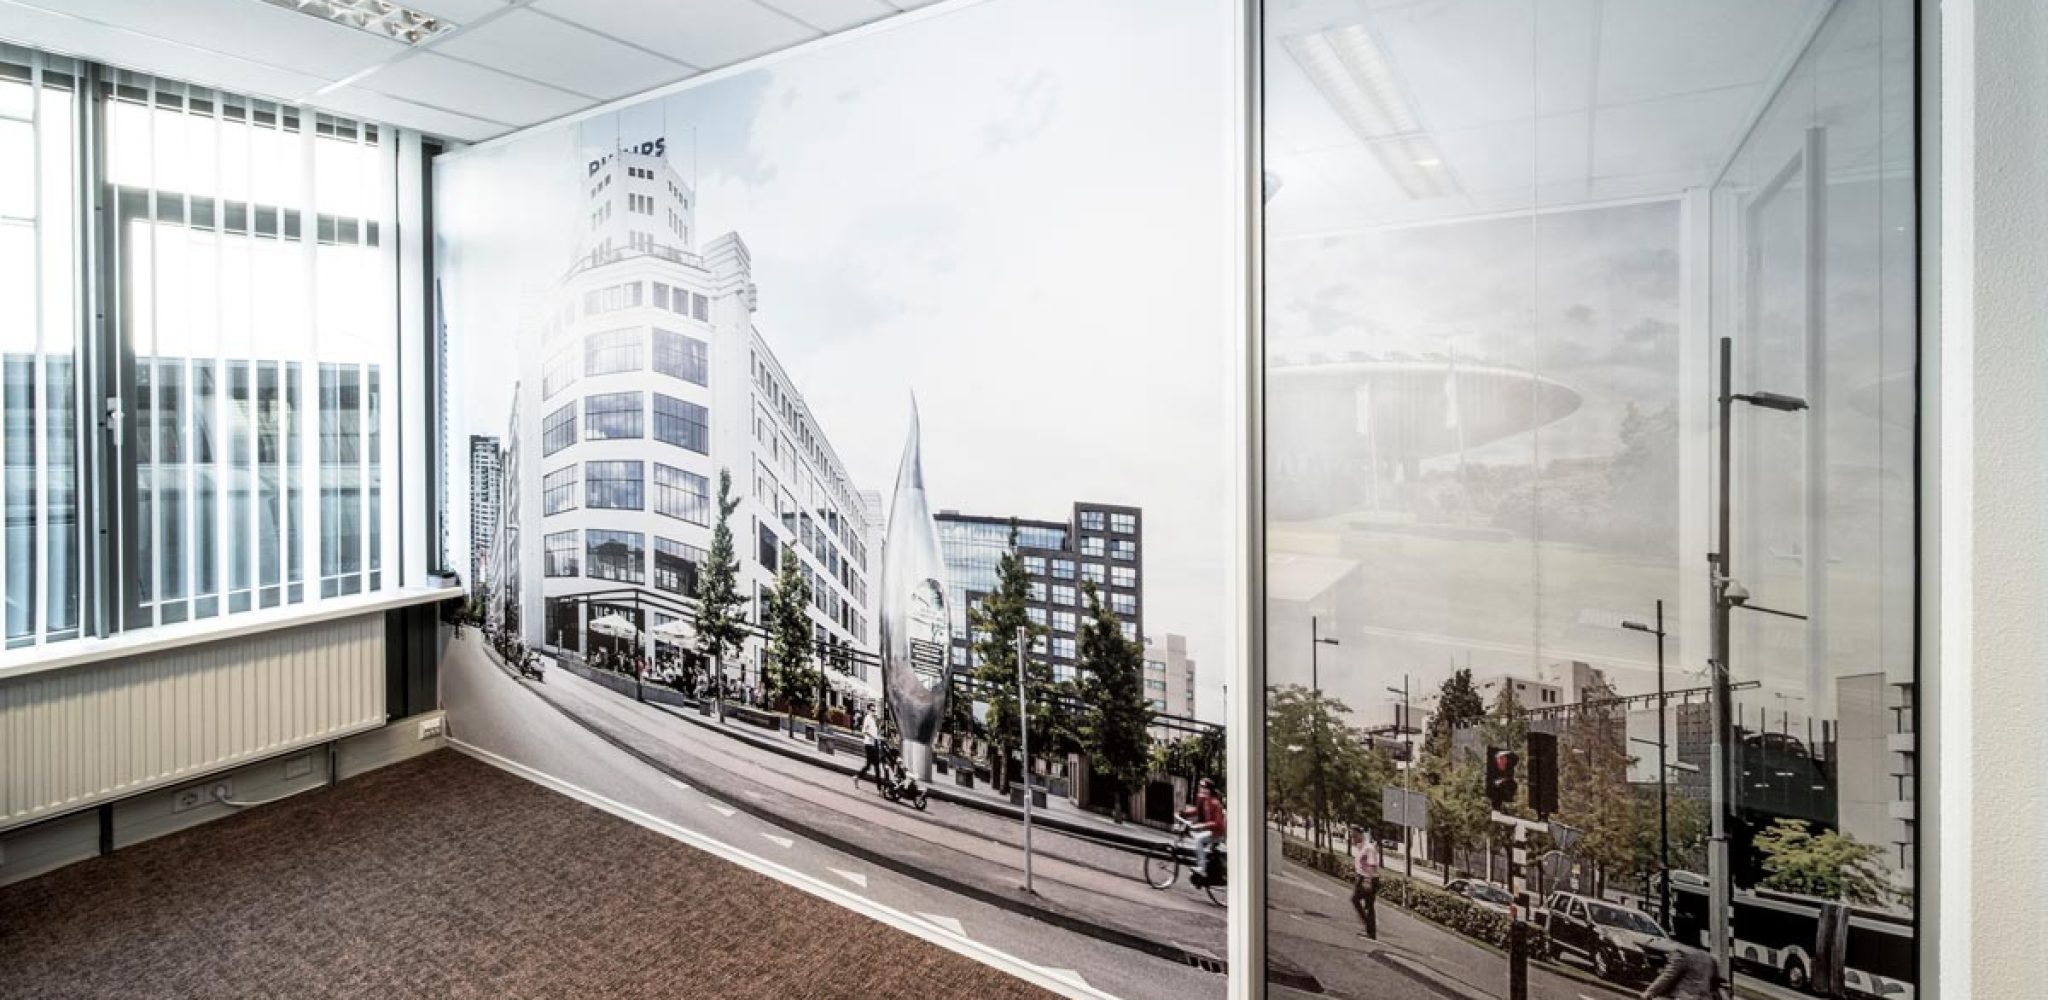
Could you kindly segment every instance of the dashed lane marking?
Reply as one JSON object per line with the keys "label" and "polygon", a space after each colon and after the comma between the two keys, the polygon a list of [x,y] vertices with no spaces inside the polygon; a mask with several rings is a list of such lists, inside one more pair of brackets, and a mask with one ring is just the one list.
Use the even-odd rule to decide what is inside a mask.
{"label": "dashed lane marking", "polygon": [[931,923],[956,935],[965,937],[964,929],[960,921],[952,917],[921,912],[917,912],[917,916]]}
{"label": "dashed lane marking", "polygon": [[789,849],[793,847],[794,841],[789,838],[769,834],[764,832],[761,836],[771,842],[785,849]]}
{"label": "dashed lane marking", "polygon": [[735,809],[713,803],[709,804],[711,809],[724,817],[729,818],[737,814]]}
{"label": "dashed lane marking", "polygon": [[868,886],[868,879],[864,874],[837,869],[829,869],[833,873],[863,889]]}

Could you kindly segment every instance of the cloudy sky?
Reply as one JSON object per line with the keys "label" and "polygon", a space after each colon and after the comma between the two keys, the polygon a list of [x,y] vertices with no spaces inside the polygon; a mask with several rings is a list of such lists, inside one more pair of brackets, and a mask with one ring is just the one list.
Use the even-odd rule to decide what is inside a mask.
{"label": "cloudy sky", "polygon": [[[501,432],[512,379],[507,342],[560,275],[578,231],[578,184],[586,151],[667,135],[670,163],[697,187],[698,234],[740,233],[750,247],[761,304],[755,317],[861,489],[886,489],[893,478],[913,389],[923,412],[926,479],[936,508],[1063,519],[1076,499],[1135,504],[1146,509],[1147,627],[1186,635],[1201,667],[1200,715],[1221,719],[1232,535],[1230,364],[1239,345],[1232,246],[1233,54],[1228,5],[1165,0],[993,0],[825,46],[659,99],[451,159],[441,167],[444,280],[453,347],[451,491],[463,497],[467,434]],[[451,510],[451,538],[466,538],[465,510]]]}

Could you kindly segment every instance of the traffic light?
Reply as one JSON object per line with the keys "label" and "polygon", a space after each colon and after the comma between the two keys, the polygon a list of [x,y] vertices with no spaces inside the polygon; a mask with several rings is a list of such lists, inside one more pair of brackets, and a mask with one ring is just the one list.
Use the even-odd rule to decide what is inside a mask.
{"label": "traffic light", "polygon": [[1516,801],[1519,790],[1515,775],[1519,757],[1515,751],[1500,748],[1488,747],[1487,752],[1485,781],[1487,798],[1493,811],[1504,812],[1511,810]]}
{"label": "traffic light", "polygon": [[1529,792],[1529,804],[1539,818],[1546,819],[1557,811],[1558,797],[1558,783],[1557,737],[1554,733],[1530,732],[1527,736]]}

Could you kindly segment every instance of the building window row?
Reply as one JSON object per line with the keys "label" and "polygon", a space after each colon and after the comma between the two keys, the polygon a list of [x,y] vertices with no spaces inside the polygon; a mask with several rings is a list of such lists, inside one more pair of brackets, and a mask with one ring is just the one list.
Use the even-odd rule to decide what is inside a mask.
{"label": "building window row", "polygon": [[710,302],[708,296],[679,287],[674,287],[661,282],[654,282],[654,303],[657,308],[703,322],[709,322]]}
{"label": "building window row", "polygon": [[708,388],[708,345],[705,341],[682,334],[656,328],[654,332],[654,371]]}
{"label": "building window row", "polygon": [[630,391],[589,395],[584,401],[584,433],[587,440],[637,439],[644,436],[644,416],[641,392]]}
{"label": "building window row", "polygon": [[585,291],[583,309],[584,315],[596,315],[644,305],[642,284],[636,281]]}
{"label": "building window row", "polygon": [[654,207],[654,196],[628,192],[628,211],[634,214],[652,215]]}
{"label": "building window row", "polygon": [[585,506],[592,509],[620,509],[639,510],[644,508],[644,483],[642,463],[638,461],[593,461],[585,464]]}
{"label": "building window row", "polygon": [[1135,534],[1137,530],[1137,520],[1135,514],[1127,513],[1113,513],[1111,517],[1111,530],[1119,534]]}
{"label": "building window row", "polygon": [[573,345],[558,350],[544,363],[542,377],[542,399],[550,399],[576,381],[580,371],[577,354]]}
{"label": "building window row", "polygon": [[707,558],[705,550],[682,542],[656,536],[654,542],[654,586],[659,590],[690,597],[697,596],[703,566]]}
{"label": "building window row", "polygon": [[643,367],[642,354],[645,344],[641,328],[629,327],[593,333],[586,338],[584,356],[585,375],[594,376],[639,370]]}
{"label": "building window row", "polygon": [[712,500],[710,485],[707,477],[655,462],[655,513],[702,526],[710,526]]}
{"label": "building window row", "polygon": [[585,530],[587,575],[594,579],[637,584],[644,583],[645,535],[641,533],[603,529]]}
{"label": "building window row", "polygon": [[544,516],[575,509],[579,506],[580,466],[573,463],[561,469],[543,476],[543,508]]}
{"label": "building window row", "polygon": [[578,442],[577,405],[573,401],[542,418],[542,456],[547,457]]}

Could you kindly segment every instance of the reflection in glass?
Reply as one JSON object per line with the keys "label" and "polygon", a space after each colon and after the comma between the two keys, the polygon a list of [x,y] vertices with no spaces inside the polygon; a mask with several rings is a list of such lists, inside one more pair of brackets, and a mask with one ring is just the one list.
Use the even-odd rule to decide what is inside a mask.
{"label": "reflection in glass", "polygon": [[[1912,948],[1915,316],[1912,7],[1903,0],[1665,5],[1427,0],[1398,4],[1272,0],[1264,5],[1267,696],[1269,978],[1357,995],[1430,996],[1429,975],[1507,996],[1511,949],[1525,951],[1530,996],[1633,996],[1673,944],[1732,957],[1739,977],[1907,996],[1917,981]],[[1716,343],[1731,338],[1735,391],[1793,396],[1806,410],[1737,406],[1730,429],[1731,568],[1752,599],[1731,618],[1729,730],[1716,740],[1708,658],[1716,462]],[[1400,976],[1367,931],[1431,954],[1434,968]],[[1731,836],[1726,876],[1711,860],[1710,828],[1719,810]],[[1730,915],[1726,940],[1710,933],[1715,899]],[[1726,787],[1716,789],[1716,745],[1725,742]]]}

